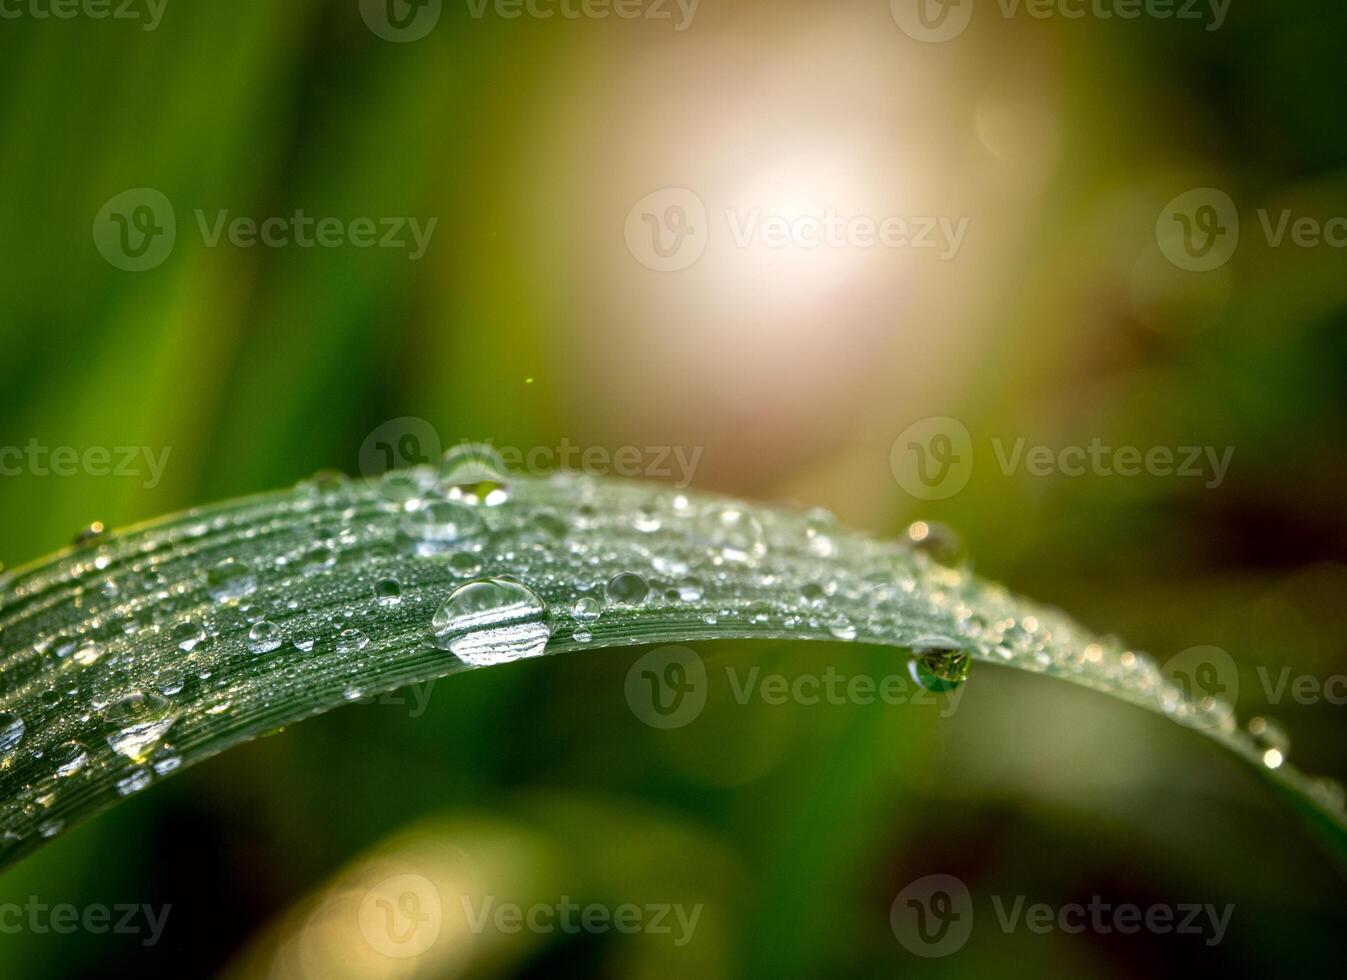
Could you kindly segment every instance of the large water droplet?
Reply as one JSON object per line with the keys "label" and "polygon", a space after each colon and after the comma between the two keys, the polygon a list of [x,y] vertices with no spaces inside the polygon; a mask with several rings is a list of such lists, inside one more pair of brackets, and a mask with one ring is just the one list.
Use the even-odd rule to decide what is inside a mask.
{"label": "large water droplet", "polygon": [[612,603],[634,606],[644,603],[649,593],[649,585],[643,577],[635,573],[625,572],[614,576],[608,581],[605,592],[608,598]]}
{"label": "large water droplet", "polygon": [[132,691],[110,706],[104,714],[105,721],[115,729],[107,737],[108,745],[121,755],[136,761],[143,761],[159,743],[177,718],[169,701],[157,694],[138,691]]}
{"label": "large water droplet", "polygon": [[451,498],[472,505],[496,506],[508,500],[508,483],[505,464],[500,454],[491,445],[476,443],[465,443],[451,448],[444,454],[442,486]]}
{"label": "large water droplet", "polygon": [[206,637],[206,633],[200,624],[190,620],[186,620],[177,624],[173,629],[172,637],[179,649],[185,652],[192,652]]}
{"label": "large water droplet", "polygon": [[374,585],[374,593],[378,602],[382,605],[391,606],[400,604],[402,600],[400,583],[393,579],[382,579]]}
{"label": "large water droplet", "polygon": [[59,777],[67,777],[72,776],[83,770],[89,761],[89,755],[85,746],[79,741],[72,740],[63,743],[54,748],[50,754],[50,759],[54,766],[55,775]]}
{"label": "large water droplet", "polygon": [[536,656],[543,654],[549,635],[545,604],[531,589],[517,582],[494,578],[473,582],[456,589],[435,612],[431,625],[431,631],[437,645],[473,666],[485,666]]}
{"label": "large water droplet", "polygon": [[284,640],[284,632],[277,624],[264,620],[253,625],[248,632],[247,647],[252,654],[262,654],[271,652],[279,648]]}
{"label": "large water droplet", "polygon": [[404,533],[416,540],[433,544],[448,544],[483,532],[485,526],[481,516],[466,504],[449,500],[432,500],[404,515],[401,524]]}
{"label": "large water droplet", "polygon": [[941,638],[922,640],[912,645],[912,658],[909,662],[909,672],[916,683],[927,690],[937,693],[948,692],[958,687],[966,680],[971,668],[971,658],[958,642]]}

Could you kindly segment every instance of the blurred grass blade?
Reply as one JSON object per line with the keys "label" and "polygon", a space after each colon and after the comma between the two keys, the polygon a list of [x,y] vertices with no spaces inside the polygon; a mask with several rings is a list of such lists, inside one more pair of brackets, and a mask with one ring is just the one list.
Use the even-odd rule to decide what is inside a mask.
{"label": "blurred grass blade", "polygon": [[0,594],[0,858],[9,862],[156,780],[267,731],[350,701],[474,667],[550,653],[618,645],[754,637],[853,641],[938,652],[928,683],[958,682],[969,657],[1073,681],[1155,711],[1216,739],[1269,778],[1341,855],[1347,838],[1337,784],[1308,778],[1286,763],[1264,765],[1264,750],[1236,725],[1230,705],[1189,699],[1147,656],[1092,637],[1070,620],[908,548],[843,531],[822,511],[801,515],[653,487],[561,474],[501,482],[426,471],[397,472],[370,486],[335,475],[308,480],[293,490],[225,503],[91,541],[12,575]]}

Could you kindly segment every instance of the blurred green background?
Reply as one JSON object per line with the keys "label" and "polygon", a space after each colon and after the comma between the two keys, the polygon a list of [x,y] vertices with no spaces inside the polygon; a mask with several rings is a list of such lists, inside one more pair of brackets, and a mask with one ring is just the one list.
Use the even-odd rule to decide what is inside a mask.
{"label": "blurred green background", "polygon": [[[0,446],[168,448],[163,478],[12,472],[0,477],[1,557],[11,567],[53,551],[93,519],[117,526],[209,501],[290,484],[324,466],[358,471],[365,436],[391,418],[425,418],[446,447],[468,437],[507,446],[700,447],[694,487],[831,508],[846,523],[893,536],[919,518],[959,527],[978,570],[1164,659],[1198,643],[1226,648],[1240,666],[1240,716],[1272,711],[1294,737],[1291,759],[1312,773],[1347,774],[1344,705],[1270,700],[1257,668],[1326,680],[1346,674],[1347,266],[1341,248],[1269,244],[1257,215],[1347,216],[1347,134],[1340,102],[1347,8],[1335,1],[1232,5],[1225,20],[1034,18],[979,2],[970,29],[945,45],[914,41],[884,2],[702,1],[691,22],[522,16],[447,1],[426,37],[394,44],[372,30],[356,0],[167,2],[160,21],[38,18],[26,2],[0,22],[0,344]],[[703,901],[696,940],[677,950],[659,936],[462,936],[428,976],[949,976],[1300,974],[1340,962],[1344,877],[1248,772],[1167,721],[1054,682],[979,665],[953,718],[926,707],[737,704],[723,681],[694,725],[662,733],[637,721],[622,694],[633,651],[609,651],[459,675],[425,700],[350,706],[192,769],[62,838],[0,877],[0,901],[172,903],[163,941],[148,950],[128,936],[0,934],[0,976],[414,976],[416,963],[376,956],[320,911],[340,876],[390,848],[414,865],[465,852],[501,901]],[[739,249],[721,233],[691,269],[659,274],[626,248],[623,226],[638,199],[667,186],[693,189],[709,207],[969,217],[958,256],[880,249]],[[1194,936],[1002,933],[990,913],[989,895],[1048,902],[1235,903],[1229,934],[1215,947]],[[1226,479],[1003,474],[989,443],[1235,447]],[[437,219],[425,256],[381,248],[210,247],[194,215],[283,216]],[[913,958],[889,929],[889,904],[908,882],[939,872],[967,882],[980,916],[967,947],[945,960]],[[905,427],[928,416],[957,417],[973,435],[976,465],[966,489],[943,501],[915,500],[894,481],[889,452]],[[1228,193],[1242,221],[1238,252],[1213,272],[1186,272],[1166,260],[1155,231],[1166,202],[1198,186]],[[176,209],[177,244],[161,266],[131,273],[103,260],[90,230],[105,203],[132,187],[159,190]],[[787,674],[893,672],[893,655],[844,645],[725,644],[698,650],[712,662]]]}

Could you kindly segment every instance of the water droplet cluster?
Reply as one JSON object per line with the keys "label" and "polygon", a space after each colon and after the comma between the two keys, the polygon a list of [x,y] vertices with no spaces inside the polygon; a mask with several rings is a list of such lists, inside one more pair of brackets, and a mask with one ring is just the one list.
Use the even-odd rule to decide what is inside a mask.
{"label": "water droplet cluster", "polygon": [[440,467],[401,471],[367,483],[325,471],[286,492],[193,511],[123,536],[102,530],[55,559],[0,579],[0,854],[24,850],[87,815],[82,798],[138,793],[166,774],[222,748],[219,731],[233,741],[275,730],[314,712],[456,671],[595,646],[760,636],[879,643],[906,649],[915,681],[933,691],[950,690],[967,679],[973,659],[1008,664],[1108,691],[1207,732],[1337,811],[1345,794],[1336,782],[1303,778],[1288,762],[1289,740],[1266,718],[1240,728],[1227,704],[1187,698],[1147,655],[1092,636],[1055,611],[1034,607],[972,576],[956,534],[937,524],[912,525],[894,542],[847,533],[828,512],[783,513],[709,497],[563,473],[543,478],[510,478],[488,447],[457,447]]}

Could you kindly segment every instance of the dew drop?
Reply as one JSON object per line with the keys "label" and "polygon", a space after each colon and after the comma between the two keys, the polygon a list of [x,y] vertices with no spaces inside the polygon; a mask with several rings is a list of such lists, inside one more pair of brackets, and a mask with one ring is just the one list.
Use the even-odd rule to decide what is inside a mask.
{"label": "dew drop", "polygon": [[104,713],[104,720],[115,729],[107,735],[107,743],[114,751],[137,762],[142,762],[159,743],[178,717],[166,698],[157,694],[138,691],[132,691],[110,706]]}
{"label": "dew drop", "polygon": [[454,554],[449,561],[450,570],[456,577],[472,577],[481,571],[482,563],[478,554],[470,551],[462,551]]}
{"label": "dew drop", "polygon": [[128,775],[116,782],[116,789],[119,795],[127,796],[145,789],[151,782],[153,777],[151,771],[147,768],[141,767],[131,771]]}
{"label": "dew drop", "polygon": [[173,629],[172,638],[182,652],[191,652],[202,642],[206,639],[206,632],[200,624],[190,620],[184,620],[176,625]]}
{"label": "dew drop", "polygon": [[449,500],[433,500],[406,514],[401,521],[402,530],[411,538],[433,544],[447,544],[482,533],[485,526],[481,516],[466,504]]}
{"label": "dew drop", "polygon": [[713,509],[708,518],[710,544],[728,561],[747,562],[759,559],[766,553],[767,548],[763,527],[756,517],[744,509],[726,506]]}
{"label": "dew drop", "polygon": [[185,676],[183,672],[175,668],[165,668],[156,675],[155,686],[162,695],[171,696],[180,693],[185,685]]}
{"label": "dew drop", "polygon": [[938,563],[949,566],[959,565],[965,562],[967,557],[962,538],[950,525],[934,521],[918,521],[909,525],[904,534],[905,543],[914,550],[924,553]]}
{"label": "dew drop", "polygon": [[26,726],[22,718],[11,713],[0,712],[0,755],[7,754],[17,747],[24,735]]}
{"label": "dew drop", "polygon": [[602,603],[597,599],[591,596],[586,596],[576,601],[572,610],[573,617],[580,623],[592,623],[600,617],[603,607]]}
{"label": "dew drop", "polygon": [[443,475],[442,484],[450,498],[471,505],[497,506],[508,499],[509,490],[504,460],[496,450],[487,444],[465,443],[448,450],[444,455],[442,469]]}
{"label": "dew drop", "polygon": [[208,594],[218,602],[235,602],[253,593],[256,588],[256,579],[248,565],[234,558],[226,558],[212,566],[207,572],[206,581]]}
{"label": "dew drop", "polygon": [[250,652],[254,654],[263,654],[271,652],[279,648],[284,640],[283,630],[276,624],[266,620],[262,620],[251,627],[248,634],[247,645]]}
{"label": "dew drop", "polygon": [[909,663],[909,672],[915,682],[924,689],[937,693],[948,692],[958,687],[966,680],[971,668],[971,657],[957,642],[944,639],[929,639],[916,642],[912,647],[912,657]]}
{"label": "dew drop", "polygon": [[87,749],[80,741],[70,740],[55,747],[49,755],[54,766],[54,774],[59,777],[70,777],[84,769],[90,758]]}
{"label": "dew drop", "polygon": [[392,578],[380,580],[374,587],[374,593],[378,602],[382,605],[393,606],[400,604],[402,600],[400,584]]}
{"label": "dew drop", "polygon": [[855,626],[847,617],[839,615],[830,621],[828,627],[829,631],[834,637],[844,640],[852,640],[856,638],[857,634],[857,630]]}
{"label": "dew drop", "polygon": [[608,581],[605,591],[610,602],[623,605],[636,606],[645,602],[649,594],[649,585],[643,577],[636,573],[626,572],[614,576]]}
{"label": "dew drop", "polygon": [[352,627],[342,631],[337,638],[336,647],[338,652],[347,654],[363,651],[369,644],[369,638],[364,632],[357,628]]}
{"label": "dew drop", "polygon": [[549,634],[545,603],[528,587],[510,580],[491,578],[469,583],[456,589],[435,612],[430,627],[437,646],[448,650],[471,666],[486,666],[541,655],[544,651]]}
{"label": "dew drop", "polygon": [[806,543],[809,551],[820,557],[831,557],[837,550],[834,538],[837,524],[836,519],[832,513],[822,508],[813,508],[806,514],[805,531]]}
{"label": "dew drop", "polygon": [[702,584],[696,577],[685,576],[676,584],[676,590],[679,600],[687,602],[695,602],[702,599],[704,592]]}

